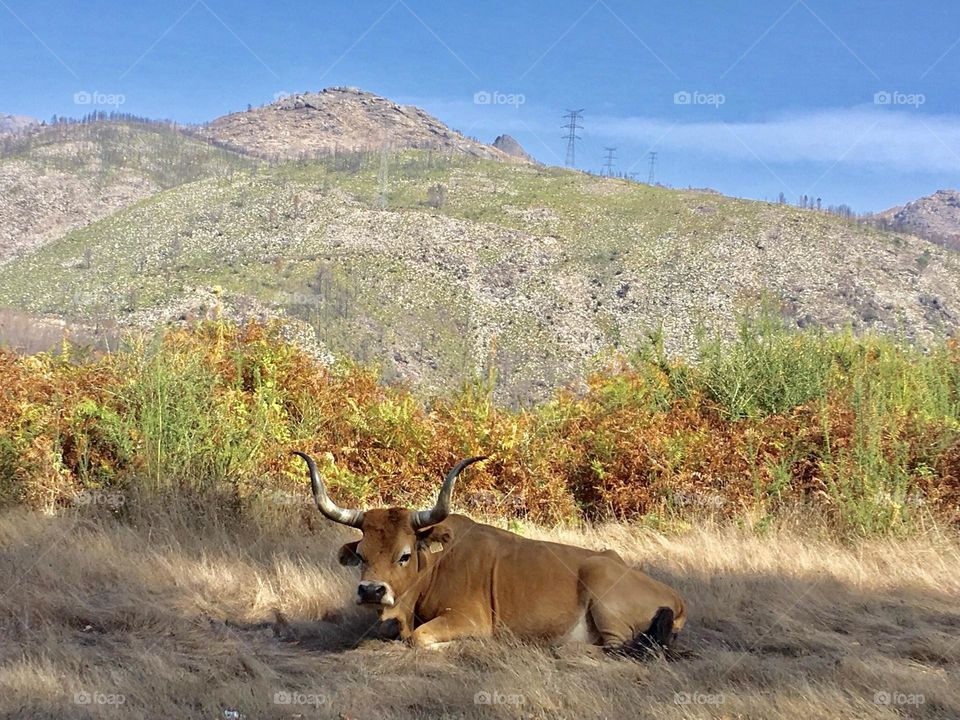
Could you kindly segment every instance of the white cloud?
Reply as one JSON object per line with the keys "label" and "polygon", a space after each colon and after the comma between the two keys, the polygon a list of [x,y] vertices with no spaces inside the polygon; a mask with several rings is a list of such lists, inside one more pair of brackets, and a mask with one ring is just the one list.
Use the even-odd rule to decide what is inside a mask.
{"label": "white cloud", "polygon": [[[960,116],[935,115],[914,109],[867,105],[810,112],[792,112],[757,121],[688,120],[686,116],[696,111],[686,106],[679,107],[668,117],[618,117],[609,115],[587,114],[583,135],[607,143],[674,151],[709,158],[750,163],[760,161],[772,167],[808,163],[831,166],[885,168],[898,172],[932,173],[955,172],[960,168]],[[543,148],[560,148],[560,114],[532,102],[518,108],[475,105],[471,100],[409,98],[405,101],[424,106],[443,120],[465,132],[489,140],[498,133],[528,134],[530,149],[549,162],[555,160]]]}
{"label": "white cloud", "polygon": [[960,164],[960,117],[926,115],[907,110],[898,111],[879,108],[852,108],[786,116],[758,122],[690,122],[638,117],[624,118],[593,118],[590,128],[594,134],[704,155],[740,161],[760,161],[773,165],[807,162],[826,164],[886,166],[898,171],[917,172],[956,171]]}

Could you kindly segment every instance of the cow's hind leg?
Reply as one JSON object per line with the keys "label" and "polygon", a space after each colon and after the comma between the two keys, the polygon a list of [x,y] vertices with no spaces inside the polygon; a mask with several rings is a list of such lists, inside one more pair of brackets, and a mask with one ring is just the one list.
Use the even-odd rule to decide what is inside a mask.
{"label": "cow's hind leg", "polygon": [[674,636],[674,611],[668,607],[660,607],[654,615],[648,627],[636,633],[633,628],[616,610],[599,601],[590,608],[591,616],[602,638],[604,650],[611,654],[625,655],[636,658],[662,656],[669,648]]}
{"label": "cow's hind leg", "polygon": [[669,649],[676,634],[674,630],[674,611],[668,607],[659,608],[648,629],[637,634],[620,648],[620,651],[633,657],[639,657],[659,656]]}
{"label": "cow's hind leg", "polygon": [[612,566],[609,558],[597,558],[585,564],[581,571],[581,586],[589,617],[601,638],[604,649],[610,653],[641,657],[660,655],[667,649],[675,634],[675,614],[672,608],[657,602],[657,584],[652,584],[649,578],[617,564]]}

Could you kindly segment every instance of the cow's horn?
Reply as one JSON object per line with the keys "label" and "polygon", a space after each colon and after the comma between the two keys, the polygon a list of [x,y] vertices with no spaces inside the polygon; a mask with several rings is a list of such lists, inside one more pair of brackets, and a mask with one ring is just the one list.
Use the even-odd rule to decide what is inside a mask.
{"label": "cow's horn", "polygon": [[414,513],[411,520],[414,530],[426,527],[442,522],[450,514],[452,492],[456,479],[463,469],[473,463],[487,459],[486,456],[469,457],[461,461],[447,474],[434,507],[428,510],[422,510]]}
{"label": "cow's horn", "polygon": [[347,509],[337,506],[328,495],[324,485],[320,477],[314,460],[308,455],[297,450],[292,453],[303,458],[309,469],[313,495],[317,506],[321,513],[331,520],[346,525],[357,528],[361,527],[364,515],[363,511],[352,509]]}

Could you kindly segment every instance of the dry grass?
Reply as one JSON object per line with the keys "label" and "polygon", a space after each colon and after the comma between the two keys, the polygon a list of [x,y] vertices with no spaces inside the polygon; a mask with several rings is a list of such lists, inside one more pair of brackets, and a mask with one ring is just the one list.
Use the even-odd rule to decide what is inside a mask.
{"label": "dry grass", "polygon": [[[763,536],[731,526],[704,527],[666,536],[625,523],[575,530],[526,529],[527,534],[615,550],[681,590],[692,610],[677,660],[640,663],[511,642],[466,641],[440,650],[420,651],[376,638],[370,616],[350,605],[356,572],[335,565],[335,550],[352,532],[327,524],[304,507],[266,507],[244,523],[197,512],[197,507],[137,514],[123,524],[93,506],[51,517],[23,509],[5,510],[0,518],[0,715],[21,717],[228,718],[237,710],[247,718],[341,717],[360,718],[471,717],[843,718],[960,717],[960,606],[960,542],[933,530],[908,539],[872,538],[843,545],[814,530],[769,529]],[[277,693],[289,693],[317,704],[277,704]],[[490,692],[499,703],[476,704],[476,695]],[[876,703],[877,693],[888,693],[897,704]]]}

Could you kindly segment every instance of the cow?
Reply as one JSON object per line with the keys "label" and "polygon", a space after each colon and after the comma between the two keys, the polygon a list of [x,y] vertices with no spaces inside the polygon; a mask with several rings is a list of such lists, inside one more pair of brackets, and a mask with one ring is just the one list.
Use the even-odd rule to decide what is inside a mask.
{"label": "cow", "polygon": [[377,609],[380,619],[394,627],[399,637],[416,647],[440,646],[460,638],[489,637],[506,632],[524,640],[554,644],[585,643],[602,647],[606,651],[637,657],[668,648],[686,621],[686,605],[673,589],[625,563],[613,550],[600,552],[569,545],[533,540],[451,512],[451,498],[457,476],[468,466],[487,458],[470,456],[457,464],[446,476],[434,507],[420,511],[397,507],[362,510],[341,508],[329,497],[313,459],[303,452],[294,452],[306,462],[316,507],[327,519],[361,530],[362,538],[345,544],[339,551],[340,564],[361,567],[355,602]]}

